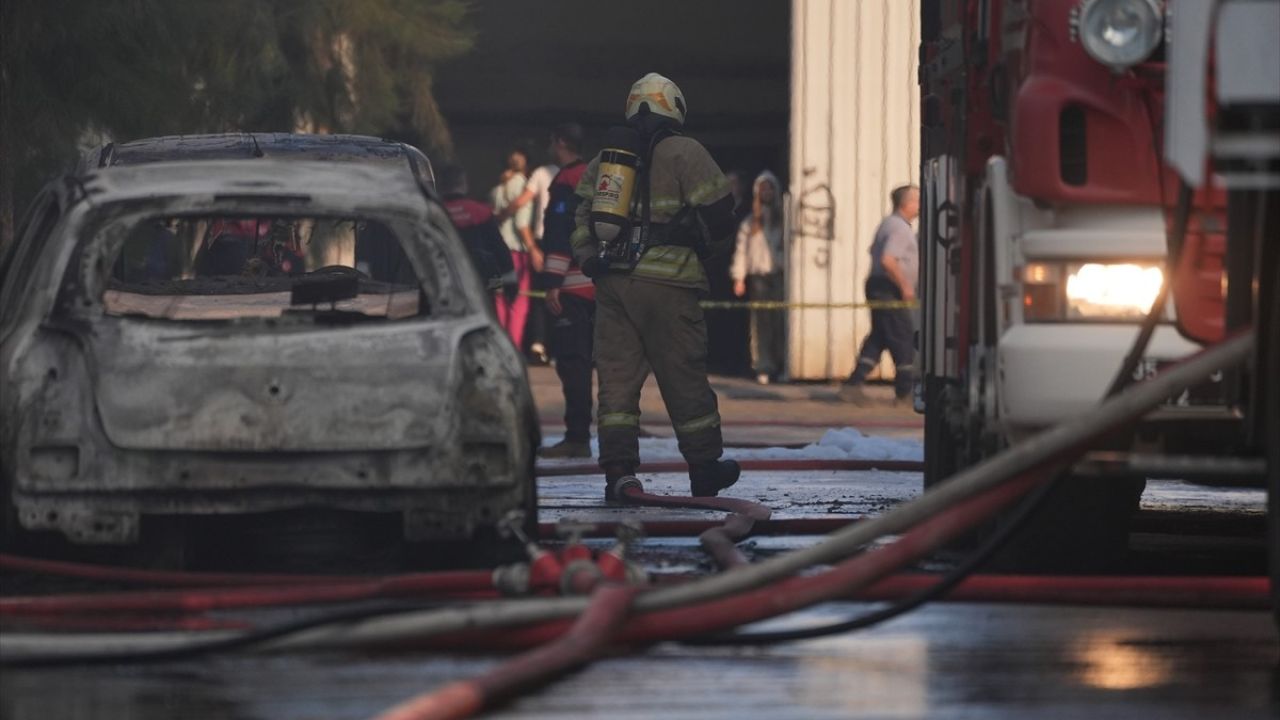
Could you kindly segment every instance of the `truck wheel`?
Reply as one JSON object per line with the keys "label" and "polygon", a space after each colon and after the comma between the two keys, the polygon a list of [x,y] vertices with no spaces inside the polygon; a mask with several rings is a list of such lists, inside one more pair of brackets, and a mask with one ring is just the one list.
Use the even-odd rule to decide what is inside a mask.
{"label": "truck wheel", "polygon": [[[1073,573],[1096,572],[1114,567],[1126,554],[1132,517],[1137,511],[1146,481],[1141,477],[1092,477],[1070,476],[1062,479],[997,557],[996,564],[1003,569],[1021,572],[1066,572]],[[1000,522],[1010,521],[1007,513]]]}
{"label": "truck wheel", "polygon": [[1267,447],[1268,527],[1269,567],[1273,614],[1278,628],[1280,628],[1280,442],[1275,441],[1280,435],[1280,381],[1274,371],[1280,358],[1280,264],[1273,253],[1270,301],[1260,305],[1264,314],[1258,326],[1257,341],[1259,345],[1256,370],[1261,383],[1258,399],[1266,416],[1263,426],[1262,441]]}
{"label": "truck wheel", "polygon": [[22,531],[16,508],[11,498],[8,484],[0,480],[0,550],[11,552],[17,551],[21,539]]}
{"label": "truck wheel", "polygon": [[934,377],[926,377],[924,381],[925,402],[924,433],[924,477],[923,484],[925,491],[959,470],[955,439],[947,419],[946,380]]}

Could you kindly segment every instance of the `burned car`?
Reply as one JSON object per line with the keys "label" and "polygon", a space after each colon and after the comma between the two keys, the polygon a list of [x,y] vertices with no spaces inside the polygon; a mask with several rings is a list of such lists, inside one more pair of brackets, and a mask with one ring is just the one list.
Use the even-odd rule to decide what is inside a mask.
{"label": "burned car", "polygon": [[487,296],[446,213],[423,184],[401,166],[263,159],[121,165],[52,183],[35,200],[0,270],[0,492],[7,536],[52,530],[79,544],[135,544],[148,518],[189,519],[314,510],[390,521],[405,541],[460,540],[487,536],[504,514],[519,508],[531,525],[537,517],[533,465],[539,432],[522,360],[494,318]]}

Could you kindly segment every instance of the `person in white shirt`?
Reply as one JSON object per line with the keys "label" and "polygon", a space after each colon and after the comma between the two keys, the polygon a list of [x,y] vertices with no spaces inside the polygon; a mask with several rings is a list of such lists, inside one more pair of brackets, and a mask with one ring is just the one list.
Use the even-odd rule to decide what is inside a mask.
{"label": "person in white shirt", "polygon": [[[740,222],[735,251],[730,270],[736,297],[748,296],[752,301],[782,301],[784,290],[782,271],[783,245],[783,215],[778,178],[766,170],[759,175],[753,184],[751,212]],[[767,384],[781,371],[784,351],[784,313],[778,308],[751,309],[751,347],[752,365],[760,384]]]}
{"label": "person in white shirt", "polygon": [[[499,321],[518,348],[522,348],[524,331],[530,304],[528,293],[531,288],[532,273],[542,269],[542,254],[534,240],[532,228],[532,209],[526,205],[510,214],[500,221],[499,229],[510,252],[517,280],[518,294],[513,298],[502,297],[497,301],[496,309]],[[517,149],[508,154],[506,167],[498,183],[490,192],[490,201],[495,213],[502,219],[503,213],[525,191],[528,159],[524,151]]]}
{"label": "person in white shirt", "polygon": [[[532,213],[532,233],[540,254],[545,258],[546,250],[544,239],[544,217],[548,206],[550,185],[560,168],[555,163],[547,163],[533,170],[521,194],[499,214],[499,221],[505,220],[524,208],[529,208]],[[546,344],[550,319],[543,303],[534,303],[530,306],[525,333],[528,344],[528,354],[532,362],[547,363],[549,359],[549,352]],[[532,285],[536,291],[548,289],[540,264],[534,270]],[[550,157],[554,158],[557,138],[553,130],[549,151]]]}

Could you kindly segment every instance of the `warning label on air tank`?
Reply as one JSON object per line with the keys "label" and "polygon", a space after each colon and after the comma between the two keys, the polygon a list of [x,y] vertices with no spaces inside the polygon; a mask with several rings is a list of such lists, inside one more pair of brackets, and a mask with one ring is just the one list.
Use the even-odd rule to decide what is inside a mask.
{"label": "warning label on air tank", "polygon": [[635,183],[635,169],[622,164],[601,162],[599,168],[592,205],[592,212],[601,212],[624,217],[629,214]]}
{"label": "warning label on air tank", "polygon": [[602,174],[595,195],[597,204],[619,204],[624,186],[625,178],[620,174]]}

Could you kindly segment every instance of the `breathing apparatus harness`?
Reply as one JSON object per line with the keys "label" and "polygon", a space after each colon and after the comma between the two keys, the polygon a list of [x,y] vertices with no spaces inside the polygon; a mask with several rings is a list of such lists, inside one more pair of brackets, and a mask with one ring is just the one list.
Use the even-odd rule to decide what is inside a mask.
{"label": "breathing apparatus harness", "polygon": [[[608,272],[630,273],[649,248],[665,245],[691,247],[701,258],[705,244],[697,226],[694,207],[685,204],[667,223],[654,223],[651,218],[652,155],[661,141],[680,134],[676,128],[666,123],[658,123],[649,133],[644,133],[646,122],[639,122],[638,127],[626,126],[612,128],[606,136],[606,148],[601,152],[598,175],[590,218],[590,230],[599,247],[598,254],[602,267]],[[645,114],[641,119],[657,117]],[[638,225],[632,218],[639,215]]]}

